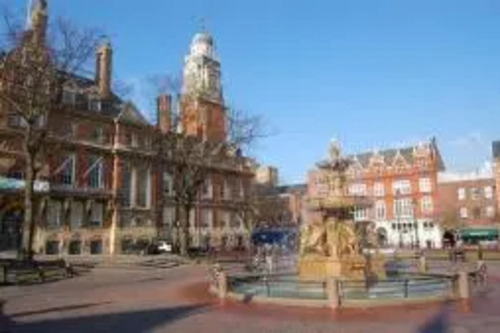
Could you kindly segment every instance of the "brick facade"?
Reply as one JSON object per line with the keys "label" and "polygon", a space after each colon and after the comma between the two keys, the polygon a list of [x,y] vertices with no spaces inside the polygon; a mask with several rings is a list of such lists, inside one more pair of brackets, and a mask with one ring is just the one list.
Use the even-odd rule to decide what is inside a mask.
{"label": "brick facade", "polygon": [[[437,179],[438,172],[444,168],[436,142],[433,140],[411,147],[364,153],[348,156],[353,161],[347,172],[347,178],[349,194],[367,196],[373,205],[369,208],[358,209],[354,214],[356,221],[374,221],[382,243],[395,246],[440,246],[441,241],[440,232],[437,221],[436,208],[438,202]],[[330,196],[323,170],[313,169],[308,172],[308,197],[313,198]]]}

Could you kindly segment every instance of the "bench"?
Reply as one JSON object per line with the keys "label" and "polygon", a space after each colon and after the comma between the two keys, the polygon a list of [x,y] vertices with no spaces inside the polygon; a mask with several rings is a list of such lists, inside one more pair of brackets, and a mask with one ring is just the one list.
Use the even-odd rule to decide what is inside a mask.
{"label": "bench", "polygon": [[44,282],[48,280],[71,277],[75,274],[73,267],[63,260],[56,260],[58,261],[33,262],[12,261],[4,266],[4,270],[5,274],[4,283],[13,283],[18,284],[34,282]]}

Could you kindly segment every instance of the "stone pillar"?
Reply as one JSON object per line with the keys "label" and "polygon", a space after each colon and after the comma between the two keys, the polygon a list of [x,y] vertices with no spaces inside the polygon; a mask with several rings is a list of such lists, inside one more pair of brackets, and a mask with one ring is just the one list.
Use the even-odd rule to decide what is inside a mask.
{"label": "stone pillar", "polygon": [[470,290],[468,272],[464,271],[461,271],[458,275],[458,297],[461,299],[469,299],[470,297]]}
{"label": "stone pillar", "polygon": [[227,276],[225,272],[224,271],[220,271],[222,272],[219,272],[218,277],[217,276],[218,284],[217,282],[218,287],[217,291],[219,299],[225,299],[227,296],[227,291],[228,293],[227,286]]}
{"label": "stone pillar", "polygon": [[330,308],[335,309],[339,308],[340,306],[340,299],[339,286],[338,281],[334,278],[329,278],[326,285],[327,291],[327,296]]}
{"label": "stone pillar", "polygon": [[419,272],[422,273],[427,273],[428,269],[426,257],[423,255],[422,254],[419,258],[418,266],[419,268]]}

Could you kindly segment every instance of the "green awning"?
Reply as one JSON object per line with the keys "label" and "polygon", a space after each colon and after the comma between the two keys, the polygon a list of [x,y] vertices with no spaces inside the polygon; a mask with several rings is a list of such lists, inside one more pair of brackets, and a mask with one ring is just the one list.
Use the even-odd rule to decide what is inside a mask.
{"label": "green awning", "polygon": [[499,230],[495,228],[487,228],[481,229],[477,228],[479,229],[464,229],[460,230],[460,235],[465,238],[472,238],[487,237],[491,237],[498,238],[499,234]]}

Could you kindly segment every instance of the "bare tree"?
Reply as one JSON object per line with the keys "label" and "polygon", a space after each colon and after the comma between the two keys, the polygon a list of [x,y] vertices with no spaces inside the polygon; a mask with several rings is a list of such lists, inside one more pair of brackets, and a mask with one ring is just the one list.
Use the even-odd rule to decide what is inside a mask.
{"label": "bare tree", "polygon": [[[243,150],[267,135],[263,126],[262,117],[254,116],[240,110],[230,108],[226,108],[225,112],[227,121],[226,125],[227,137],[224,141],[213,141],[207,138],[188,135],[183,125],[190,121],[181,106],[194,102],[200,96],[181,94],[182,82],[178,77],[167,76],[157,76],[150,78],[150,83],[156,96],[166,94],[172,97],[171,120],[171,132],[166,135],[161,135],[159,142],[161,147],[162,157],[168,164],[173,180],[173,187],[175,207],[175,218],[177,226],[179,246],[181,255],[186,255],[189,247],[189,217],[198,200],[200,192],[210,177],[228,170],[243,170],[249,160],[242,155]],[[238,206],[238,215],[249,219],[250,204],[243,201]],[[203,106],[199,104],[201,108],[196,112],[203,112]]]}
{"label": "bare tree", "polygon": [[18,118],[21,131],[25,173],[23,236],[20,253],[31,259],[34,233],[36,222],[34,218],[34,185],[38,175],[46,163],[46,157],[49,152],[52,133],[47,128],[47,120],[52,112],[62,107],[62,98],[63,88],[66,82],[87,69],[88,60],[93,56],[101,38],[97,31],[80,29],[68,21],[61,19],[56,20],[49,33],[47,33],[47,1],[39,0],[35,5],[29,29],[25,29],[7,12],[3,15],[6,33],[0,63],[0,111],[5,114],[9,113]]}

